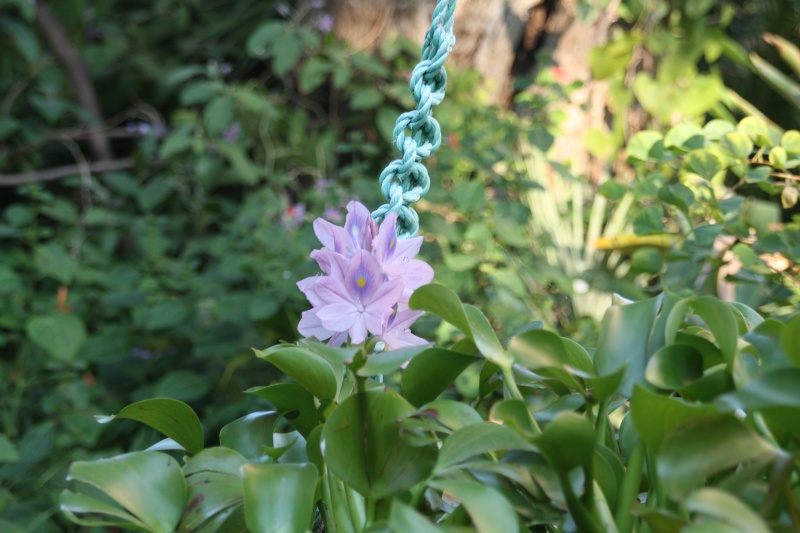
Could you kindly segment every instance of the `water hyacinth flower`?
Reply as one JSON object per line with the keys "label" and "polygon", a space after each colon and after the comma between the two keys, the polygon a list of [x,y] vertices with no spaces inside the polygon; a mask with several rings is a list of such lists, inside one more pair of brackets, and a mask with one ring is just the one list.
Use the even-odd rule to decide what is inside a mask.
{"label": "water hyacinth flower", "polygon": [[365,206],[357,202],[349,202],[344,228],[318,218],[314,223],[314,230],[323,247],[311,253],[324,274],[299,281],[297,286],[307,297],[313,308],[302,314],[298,329],[302,335],[328,341],[332,346],[341,346],[349,336],[351,343],[362,343],[370,334],[377,337],[392,349],[424,344],[424,340],[410,333],[410,326],[423,312],[409,310],[408,300],[415,289],[433,280],[433,270],[426,262],[414,258],[420,249],[422,236],[402,241],[397,238],[396,213],[389,213],[379,227]]}

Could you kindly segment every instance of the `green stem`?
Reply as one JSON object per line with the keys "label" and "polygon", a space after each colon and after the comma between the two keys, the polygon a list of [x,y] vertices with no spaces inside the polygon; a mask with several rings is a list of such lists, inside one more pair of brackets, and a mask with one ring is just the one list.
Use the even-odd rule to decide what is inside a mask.
{"label": "green stem", "polygon": [[409,505],[412,509],[417,509],[420,501],[425,491],[426,487],[426,483],[420,483],[411,488],[411,497]]}
{"label": "green stem", "polygon": [[356,531],[362,531],[366,524],[366,514],[365,510],[364,497],[342,483],[343,489],[346,496],[352,522]]}
{"label": "green stem", "polygon": [[366,498],[366,526],[370,525],[375,521],[376,507],[377,501],[372,498]]}
{"label": "green stem", "polygon": [[333,478],[328,471],[326,473],[329,505],[334,519],[334,531],[337,533],[357,533],[349,509],[346,495],[342,493],[343,485],[340,486],[339,480]]}
{"label": "green stem", "polygon": [[596,442],[599,444],[606,445],[606,437],[608,422],[608,412],[609,399],[605,399],[599,404],[596,422]]}
{"label": "green stem", "polygon": [[628,461],[626,471],[622,483],[616,506],[615,519],[619,533],[631,533],[633,524],[633,516],[631,507],[634,501],[638,501],[639,487],[640,489],[645,453],[645,446],[643,442],[638,441]]}

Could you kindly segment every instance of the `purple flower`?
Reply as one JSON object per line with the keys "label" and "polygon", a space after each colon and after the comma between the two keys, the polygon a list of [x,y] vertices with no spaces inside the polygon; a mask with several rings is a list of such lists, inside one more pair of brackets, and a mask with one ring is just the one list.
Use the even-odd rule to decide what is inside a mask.
{"label": "purple flower", "polygon": [[340,210],[333,207],[327,207],[323,213],[323,218],[331,222],[341,222],[342,218]]}
{"label": "purple flower", "polygon": [[316,24],[316,29],[322,33],[330,33],[334,28],[334,19],[333,15],[329,14],[323,14],[319,19]]}
{"label": "purple flower", "polygon": [[303,279],[297,286],[308,298],[313,308],[303,313],[298,329],[302,335],[328,341],[330,345],[340,346],[349,335],[351,342],[359,344],[370,334],[377,336],[391,348],[423,344],[425,341],[411,334],[409,327],[422,313],[408,309],[408,300],[415,289],[433,279],[433,271],[429,265],[414,258],[421,246],[422,236],[404,241],[398,240],[396,228],[396,214],[390,213],[379,228],[364,205],[357,202],[349,202],[344,228],[318,218],[314,223],[314,230],[324,248],[312,251],[311,256],[319,265],[324,275]]}

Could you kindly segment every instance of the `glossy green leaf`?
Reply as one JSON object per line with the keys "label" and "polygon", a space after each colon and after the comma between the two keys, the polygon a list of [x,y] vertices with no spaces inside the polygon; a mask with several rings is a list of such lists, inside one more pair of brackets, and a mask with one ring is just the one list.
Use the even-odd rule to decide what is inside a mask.
{"label": "glossy green leaf", "polygon": [[466,368],[480,358],[465,354],[439,348],[430,348],[421,353],[411,360],[403,373],[401,380],[404,395],[408,401],[417,406],[427,403],[435,399],[443,392],[452,385],[456,377],[462,373]]}
{"label": "glossy green leaf", "polygon": [[319,425],[319,418],[313,395],[298,384],[292,383],[281,383],[270,386],[249,388],[245,392],[265,399],[296,429],[306,438],[314,428]]}
{"label": "glossy green leaf", "polygon": [[788,130],[782,135],[781,145],[788,153],[796,155],[800,155],[800,131],[796,130]]}
{"label": "glossy green leaf", "polygon": [[225,447],[233,449],[249,460],[256,460],[266,455],[266,449],[273,447],[273,436],[275,423],[281,417],[280,413],[273,411],[263,411],[249,414],[226,425],[220,431],[220,444]]}
{"label": "glossy green leaf", "polygon": [[673,344],[659,349],[648,362],[645,371],[645,378],[652,384],[662,389],[669,390],[676,390],[687,385],[703,376],[703,357],[697,350],[688,345]]}
{"label": "glossy green leaf", "polygon": [[503,347],[488,320],[479,309],[470,305],[464,305],[463,308],[468,319],[473,341],[483,356],[488,360],[496,364],[502,368],[507,366],[509,369],[513,362],[510,356]]}
{"label": "glossy green leaf", "polygon": [[440,490],[446,491],[460,501],[470,517],[478,533],[517,532],[519,528],[515,511],[510,502],[496,488],[474,481],[448,480],[438,480],[430,485]]}
{"label": "glossy green leaf", "polygon": [[685,495],[693,488],[703,483],[705,478],[741,464],[753,461],[766,461],[774,457],[775,453],[771,445],[740,422],[732,415],[723,414],[693,420],[672,432],[664,441],[657,459],[657,469],[659,478],[668,495],[677,498]]}
{"label": "glossy green leaf", "polygon": [[324,357],[305,349],[292,346],[280,346],[275,349],[264,351],[254,350],[257,356],[273,364],[282,372],[302,386],[317,398],[324,399],[333,399],[338,393],[338,382],[336,373],[330,363]]}
{"label": "glossy green leaf", "polygon": [[598,375],[611,375],[627,364],[626,374],[619,388],[620,394],[628,397],[632,394],[634,384],[643,382],[648,356],[648,345],[652,328],[659,306],[659,298],[646,300],[622,306],[613,306],[608,309],[601,323],[599,344],[594,357],[594,365]]}
{"label": "glossy green leaf", "polygon": [[480,414],[467,404],[453,400],[440,399],[426,404],[419,409],[413,416],[430,418],[449,430],[454,431],[463,427],[483,422],[483,419]]}
{"label": "glossy green leaf", "polygon": [[796,435],[800,430],[797,423],[800,417],[800,368],[791,368],[774,371],[755,377],[739,390],[719,397],[715,402],[721,409],[732,411],[739,409],[749,412],[754,410],[762,413],[769,424],[776,437]]}
{"label": "glossy green leaf", "polygon": [[267,533],[303,532],[309,529],[314,516],[318,472],[314,464],[246,464],[241,469],[243,477],[244,507],[247,527],[252,531]]}
{"label": "glossy green leaf", "polygon": [[483,422],[466,426],[454,432],[446,438],[439,452],[439,456],[436,466],[436,471],[442,471],[477,455],[481,455],[486,453],[510,450],[523,450],[532,451],[537,449],[511,427],[490,422]]}
{"label": "glossy green leaf", "polygon": [[412,415],[415,410],[410,404],[391,389],[366,391],[349,396],[331,414],[324,425],[321,438],[321,446],[326,463],[332,472],[349,486],[367,497],[376,498],[389,496],[406,490],[427,478],[432,471],[436,461],[437,449],[435,445],[416,447],[408,445],[401,437],[399,421]]}
{"label": "glossy green leaf", "polygon": [[494,422],[500,422],[515,429],[519,434],[527,438],[532,438],[540,433],[539,429],[530,412],[527,404],[523,400],[517,399],[510,399],[493,404],[490,414],[490,420]]}
{"label": "glossy green leaf", "polygon": [[722,520],[742,533],[768,533],[772,531],[761,517],[741,500],[728,493],[716,488],[702,488],[685,500],[684,505],[688,511]]}
{"label": "glossy green leaf", "polygon": [[138,421],[149,426],[175,441],[186,449],[190,454],[195,454],[202,450],[204,441],[201,423],[195,412],[187,405],[181,401],[167,398],[158,398],[145,400],[129,405],[116,414],[106,417],[97,417],[100,423],[107,423],[114,419],[129,419]]}
{"label": "glossy green leaf", "polygon": [[691,306],[694,313],[701,317],[708,326],[709,330],[714,334],[715,340],[727,362],[731,364],[735,353],[738,340],[738,330],[735,318],[731,309],[725,302],[711,296],[701,296],[692,301]]}
{"label": "glossy green leaf", "polygon": [[570,370],[578,370],[589,374],[593,373],[593,367],[592,360],[585,351],[572,349],[568,350],[566,345],[562,338],[556,334],[545,330],[530,330],[515,336],[509,342],[509,348],[517,362],[529,369],[534,371],[544,367],[555,367]]}
{"label": "glossy green leaf", "polygon": [[[187,489],[180,467],[172,457],[159,452],[135,452],[108,459],[89,462],[78,462],[71,464],[67,480],[90,485],[106,495],[124,509],[122,514],[120,508],[81,492],[63,491],[61,505],[63,510],[75,516],[90,515],[96,512],[125,520],[125,512],[135,517],[134,524],[154,533],[173,533],[183,512],[187,494]],[[118,511],[112,513],[111,508]]]}
{"label": "glossy green leaf", "polygon": [[591,423],[584,417],[575,413],[562,413],[555,418],[534,441],[536,445],[551,465],[562,474],[568,474],[574,467],[581,467],[590,473],[595,447],[595,430]]}
{"label": "glossy green leaf", "polygon": [[593,377],[588,377],[583,380],[587,388],[591,392],[593,402],[600,402],[604,400],[609,399],[618,393],[620,387],[626,374],[627,369],[627,365],[624,365],[611,374]]}
{"label": "glossy green leaf", "polygon": [[206,449],[189,459],[183,469],[188,487],[188,500],[178,531],[193,531],[222,518],[227,518],[227,514],[240,506],[243,500],[242,483],[240,472],[241,467],[246,464],[246,458],[230,448],[215,447]]}
{"label": "glossy green leaf", "polygon": [[58,314],[31,317],[26,324],[27,337],[38,346],[44,350],[55,360],[62,363],[66,363],[73,360],[84,343],[87,337],[85,325],[81,319],[73,314]]}
{"label": "glossy green leaf", "polygon": [[436,284],[429,284],[416,289],[409,300],[409,308],[417,310],[423,310],[438,316],[454,326],[472,339],[472,335],[469,322],[463,306],[458,297],[454,292],[442,285]]}
{"label": "glossy green leaf", "polygon": [[364,365],[357,370],[357,375],[367,377],[383,374],[389,374],[398,370],[407,362],[419,354],[430,348],[430,344],[421,346],[413,346],[401,349],[388,351],[369,355]]}
{"label": "glossy green leaf", "polygon": [[389,527],[393,533],[407,533],[411,532],[418,533],[440,533],[441,530],[436,527],[421,514],[394,498],[392,502],[389,519]]}
{"label": "glossy green leaf", "polygon": [[631,406],[630,415],[632,424],[642,441],[652,449],[657,451],[662,445],[667,435],[679,427],[694,419],[710,416],[718,412],[716,407],[709,405],[693,405],[682,400],[651,392],[641,387],[636,387],[631,398]]}
{"label": "glossy green leaf", "polygon": [[800,367],[800,313],[790,318],[784,325],[781,331],[780,336],[781,347],[786,355],[796,366]]}

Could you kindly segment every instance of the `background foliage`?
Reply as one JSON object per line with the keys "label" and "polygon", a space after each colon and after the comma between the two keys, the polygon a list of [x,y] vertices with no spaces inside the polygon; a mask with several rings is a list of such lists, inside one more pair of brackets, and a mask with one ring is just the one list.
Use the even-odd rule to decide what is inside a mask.
{"label": "background foliage", "polygon": [[[200,413],[211,441],[225,423],[262,405],[239,391],[281,378],[252,357],[249,349],[295,339],[295,324],[306,305],[293,283],[315,271],[306,255],[315,245],[309,222],[319,215],[336,222],[349,198],[377,206],[377,175],[392,155],[388,138],[396,116],[410,105],[406,80],[419,52],[415,44],[390,41],[374,56],[353,52],[329,34],[330,19],[271,2],[157,2],[146,9],[136,3],[63,1],[51,7],[85,60],[105,119],[101,125],[119,168],[109,173],[88,172],[95,157],[87,140],[94,119],[77,102],[74,84],[37,25],[34,4],[19,0],[0,2],[0,187],[27,173],[69,165],[76,167],[62,179],[3,187],[0,197],[0,376],[4,392],[0,406],[0,525],[10,531],[64,531],[71,527],[55,510],[68,462],[143,449],[157,440],[153,430],[124,422],[100,427],[92,415],[117,412],[130,402],[161,396],[183,400]],[[535,78],[536,90],[520,92],[512,112],[483,105],[473,73],[454,73],[437,117],[445,129],[445,144],[430,165],[435,187],[420,207],[426,257],[434,266],[438,280],[481,308],[504,337],[538,319],[562,333],[597,345],[598,322],[615,292],[640,300],[664,290],[727,295],[780,319],[796,308],[800,228],[796,220],[798,143],[798,105],[798,54],[778,39],[771,44],[744,39],[768,30],[791,38],[785,10],[798,10],[794,2],[780,3],[785,11],[759,10],[760,2],[642,2],[623,1],[619,31],[593,58],[593,74],[610,84],[611,135],[588,132],[589,149],[607,170],[600,182],[572,174],[568,165],[552,161],[548,153],[563,117],[556,104],[577,87],[559,83],[557,69],[543,68]],[[456,330],[431,318],[418,325],[421,333],[447,341]],[[477,371],[459,377],[458,390],[465,395],[477,387]],[[781,95],[764,102],[765,80]]]}

